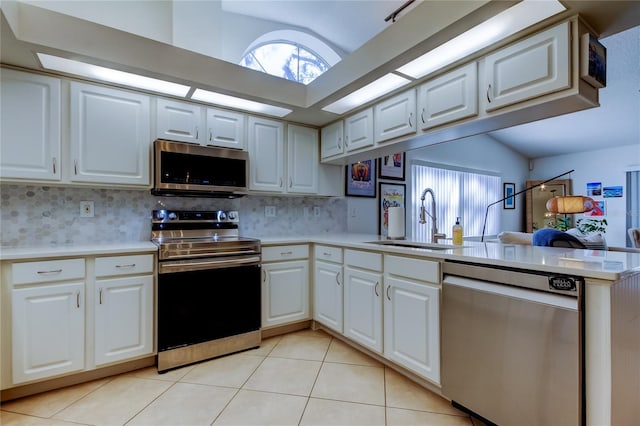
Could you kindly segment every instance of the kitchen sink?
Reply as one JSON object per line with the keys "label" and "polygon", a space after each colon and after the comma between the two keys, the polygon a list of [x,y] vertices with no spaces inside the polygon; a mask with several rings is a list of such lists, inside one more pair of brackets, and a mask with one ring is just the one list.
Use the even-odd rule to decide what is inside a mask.
{"label": "kitchen sink", "polygon": [[384,246],[388,246],[408,248],[412,248],[432,250],[448,250],[460,248],[463,248],[463,246],[456,246],[444,244],[432,243],[419,242],[403,240],[379,240],[375,241],[371,241],[366,243]]}

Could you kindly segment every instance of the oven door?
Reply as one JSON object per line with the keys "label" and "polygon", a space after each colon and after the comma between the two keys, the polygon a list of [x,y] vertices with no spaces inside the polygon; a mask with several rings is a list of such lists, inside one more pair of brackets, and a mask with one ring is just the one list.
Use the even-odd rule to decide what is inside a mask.
{"label": "oven door", "polygon": [[217,259],[192,259],[185,261],[172,261],[160,262],[158,278],[158,352],[169,350],[259,330],[261,325],[261,269],[259,256],[244,256],[225,260]]}

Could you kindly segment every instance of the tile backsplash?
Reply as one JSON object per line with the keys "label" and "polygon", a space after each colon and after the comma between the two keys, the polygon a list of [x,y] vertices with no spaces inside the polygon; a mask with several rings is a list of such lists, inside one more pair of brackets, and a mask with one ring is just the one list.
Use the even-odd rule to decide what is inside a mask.
{"label": "tile backsplash", "polygon": [[[57,244],[89,244],[97,242],[110,243],[129,241],[148,241],[150,237],[150,226],[151,210],[158,209],[212,210],[238,210],[240,214],[240,235],[259,238],[281,236],[292,236],[330,232],[347,232],[347,203],[345,198],[263,196],[251,195],[234,199],[164,197],[153,196],[146,190],[131,190],[4,184],[0,186],[0,246],[11,247],[24,247]],[[80,201],[94,201],[94,218],[80,217]],[[265,217],[265,206],[275,206],[277,217]],[[314,207],[319,207],[320,217],[314,216]]]}

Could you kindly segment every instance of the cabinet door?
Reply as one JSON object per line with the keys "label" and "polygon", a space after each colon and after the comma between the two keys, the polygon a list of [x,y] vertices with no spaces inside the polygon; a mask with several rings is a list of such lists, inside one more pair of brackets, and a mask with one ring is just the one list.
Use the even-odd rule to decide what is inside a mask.
{"label": "cabinet door", "polygon": [[478,108],[477,77],[477,63],[473,62],[461,68],[448,73],[438,78],[431,80],[419,87],[418,92],[418,106],[421,128],[426,129],[472,116],[477,115]]}
{"label": "cabinet door", "polygon": [[322,128],[321,133],[321,158],[323,159],[342,154],[343,152],[343,140],[344,122],[341,120]]}
{"label": "cabinet door", "polygon": [[206,140],[206,144],[209,145],[246,150],[247,148],[245,133],[246,115],[241,113],[212,108],[208,108],[206,114],[207,131]]}
{"label": "cabinet door", "polygon": [[56,181],[60,179],[60,79],[6,69],[1,70],[1,101],[0,150],[0,177],[7,178],[49,180]]}
{"label": "cabinet door", "polygon": [[485,86],[487,102],[485,110],[490,111],[509,105],[570,87],[570,23],[566,22],[499,51],[486,57],[484,62],[486,79]]}
{"label": "cabinet door", "polygon": [[45,284],[27,288],[12,289],[12,367],[14,384],[55,376],[61,374],[84,369],[84,320],[85,314],[83,281],[54,284]]}
{"label": "cabinet door", "polygon": [[202,108],[198,105],[158,98],[157,101],[157,111],[156,138],[199,144],[204,143],[204,128],[203,123]]}
{"label": "cabinet door", "polygon": [[371,349],[381,353],[383,348],[382,333],[383,326],[382,321],[382,274],[353,268],[347,266],[344,270],[344,335]]}
{"label": "cabinet door", "polygon": [[309,275],[308,260],[267,264],[263,264],[263,283],[262,326],[267,327],[296,321],[309,319]]}
{"label": "cabinet door", "polygon": [[71,87],[71,127],[70,131],[72,167],[70,181],[81,182],[144,185],[150,185],[150,124],[149,97],[131,92],[72,82]]}
{"label": "cabinet door", "polygon": [[343,304],[342,265],[340,264],[316,261],[314,271],[314,319],[322,324],[335,330],[341,333],[343,332]]}
{"label": "cabinet door", "polygon": [[385,281],[384,316],[384,356],[436,383],[440,382],[439,311],[439,288],[422,283],[400,278],[386,276]]}
{"label": "cabinet door", "polygon": [[145,275],[96,281],[95,310],[95,364],[99,365],[152,353],[153,349],[153,275]]}
{"label": "cabinet door", "polygon": [[416,97],[415,90],[410,90],[381,102],[375,106],[374,115],[374,139],[376,143],[386,141],[398,137],[414,133],[416,132]]}
{"label": "cabinet door", "polygon": [[316,194],[318,191],[318,167],[319,163],[318,154],[318,134],[317,130],[306,127],[292,125],[288,125],[287,134],[287,186],[286,191],[290,193],[297,193]]}
{"label": "cabinet door", "polygon": [[348,152],[374,145],[373,130],[374,130],[373,119],[373,109],[369,108],[361,112],[349,117],[344,120],[344,127],[345,149]]}
{"label": "cabinet door", "polygon": [[249,117],[249,140],[250,174],[250,190],[276,192],[282,192],[284,189],[284,144],[283,125],[281,122],[254,117]]}

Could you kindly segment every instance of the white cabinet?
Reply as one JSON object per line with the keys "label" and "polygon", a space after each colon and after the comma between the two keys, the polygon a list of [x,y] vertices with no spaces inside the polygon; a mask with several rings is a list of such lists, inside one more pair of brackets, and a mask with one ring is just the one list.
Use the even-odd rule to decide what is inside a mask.
{"label": "white cabinet", "polygon": [[246,131],[246,115],[241,113],[213,108],[207,108],[206,113],[206,123],[207,129],[206,140],[206,144],[223,147],[243,150],[247,149],[246,139],[245,135]]}
{"label": "white cabinet", "polygon": [[11,279],[14,286],[11,292],[11,333],[12,377],[13,383],[17,384],[80,370],[84,368],[85,303],[84,282],[85,268],[83,258],[38,262],[22,262],[11,265]]}
{"label": "white cabinet", "polygon": [[384,264],[385,273],[384,308],[384,356],[436,383],[440,382],[439,310],[440,304],[439,269],[438,262],[427,260],[385,255]]}
{"label": "white cabinet", "polygon": [[425,83],[418,88],[418,108],[420,125],[423,130],[465,118],[477,115],[478,107],[477,62],[471,63]]}
{"label": "white cabinet", "polygon": [[104,183],[147,186],[150,182],[150,123],[149,96],[131,92],[75,82],[71,82],[70,116],[71,167],[70,180],[74,182]]}
{"label": "white cabinet", "polygon": [[96,280],[95,309],[95,362],[97,366],[153,353],[153,255],[139,255],[137,256],[113,256],[95,259]]}
{"label": "white cabinet", "polygon": [[416,133],[416,91],[412,89],[376,104],[374,108],[374,137],[375,143],[379,143],[402,136]]}
{"label": "white cabinet", "polygon": [[248,136],[250,167],[250,180],[249,189],[255,191],[282,192],[284,188],[284,126],[282,122],[255,117],[250,116],[248,122]]}
{"label": "white cabinet", "polygon": [[316,129],[294,125],[288,125],[287,130],[287,185],[286,192],[291,193],[297,193],[316,194],[318,191],[318,168],[319,164],[318,151],[318,133]]}
{"label": "white cabinet", "polygon": [[156,110],[156,138],[199,144],[204,141],[204,125],[201,105],[158,98]]}
{"label": "white cabinet", "polygon": [[361,344],[377,352],[381,353],[383,349],[382,296],[383,289],[382,272],[382,254],[351,250],[344,250],[344,335]]}
{"label": "white cabinet", "polygon": [[343,137],[344,139],[344,122],[341,120],[321,128],[321,160],[343,154],[344,148]]}
{"label": "white cabinet", "polygon": [[343,278],[342,265],[343,257],[341,248],[321,245],[316,245],[314,251],[314,312],[314,319],[320,323],[332,329],[341,333],[343,332]]}
{"label": "white cabinet", "polygon": [[519,102],[564,89],[569,88],[571,83],[570,76],[570,23],[566,22],[557,26],[516,43],[487,56],[484,60],[485,76],[483,90],[486,90],[486,110],[490,111]]}
{"label": "white cabinet", "polygon": [[309,319],[309,276],[308,245],[263,247],[262,257],[263,261],[262,269],[263,277],[262,306],[262,324],[263,328]]}
{"label": "white cabinet", "polygon": [[30,179],[56,181],[61,180],[60,165],[61,156],[60,131],[60,79],[3,68],[1,74],[1,118],[0,131],[0,178]]}
{"label": "white cabinet", "polygon": [[373,108],[369,108],[344,119],[344,133],[345,151],[349,152],[372,146],[374,145],[373,131],[374,127],[373,122]]}

